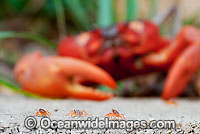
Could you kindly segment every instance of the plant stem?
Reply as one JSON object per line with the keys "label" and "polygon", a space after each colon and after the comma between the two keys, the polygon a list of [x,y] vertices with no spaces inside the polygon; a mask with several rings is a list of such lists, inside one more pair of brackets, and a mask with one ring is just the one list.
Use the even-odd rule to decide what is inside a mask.
{"label": "plant stem", "polygon": [[59,34],[59,39],[63,38],[67,34],[65,21],[66,21],[65,17],[65,13],[63,5],[62,0],[54,0],[55,8],[57,19],[57,23]]}
{"label": "plant stem", "polygon": [[98,2],[99,7],[98,16],[98,25],[101,27],[106,27],[114,23],[114,16],[113,1],[111,0],[98,0],[99,4]]}
{"label": "plant stem", "polygon": [[127,21],[133,20],[137,18],[138,16],[137,17],[138,13],[138,9],[139,5],[138,7],[139,1],[137,0],[128,0],[126,1],[127,5]]}

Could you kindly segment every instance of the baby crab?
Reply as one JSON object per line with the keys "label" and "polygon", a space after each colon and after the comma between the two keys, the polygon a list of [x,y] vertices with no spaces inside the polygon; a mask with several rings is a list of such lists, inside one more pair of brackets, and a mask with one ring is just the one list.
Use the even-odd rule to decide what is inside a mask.
{"label": "baby crab", "polygon": [[50,116],[52,114],[47,110],[45,110],[40,108],[38,112],[36,114],[37,118],[39,116],[47,117],[45,116]]}
{"label": "baby crab", "polygon": [[70,115],[71,117],[82,116],[87,116],[88,115],[85,110],[80,111],[82,110],[70,110],[70,114],[69,112],[66,116]]}
{"label": "baby crab", "polygon": [[120,113],[116,110],[112,109],[112,113],[106,114],[105,117],[111,117],[112,120],[112,116],[113,118],[114,116],[117,121],[117,117],[121,117],[120,118],[125,120],[125,116],[122,114],[118,114]]}

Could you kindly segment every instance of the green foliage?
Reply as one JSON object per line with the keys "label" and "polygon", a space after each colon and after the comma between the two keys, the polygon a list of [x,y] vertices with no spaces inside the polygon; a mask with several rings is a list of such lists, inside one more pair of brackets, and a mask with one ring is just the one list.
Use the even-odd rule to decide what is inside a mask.
{"label": "green foliage", "polygon": [[149,19],[150,19],[155,16],[155,15],[157,11],[157,0],[149,0],[150,4],[149,13],[148,17],[149,15]]}
{"label": "green foliage", "polygon": [[117,84],[117,89],[113,90],[110,88],[106,86],[103,86],[101,85],[96,88],[106,92],[111,92],[117,95],[118,95],[122,94],[124,86],[124,82],[122,81],[118,81]]}
{"label": "green foliage", "polygon": [[[16,14],[20,13],[28,2],[30,1],[28,0],[5,0],[3,1],[4,0],[1,1],[2,5],[1,7],[5,10],[6,13],[11,14],[15,13]],[[4,9],[3,6],[3,5],[5,5]],[[5,8],[8,7],[10,8]],[[13,10],[8,10],[11,9]]]}
{"label": "green foliage", "polygon": [[98,13],[98,17],[97,15],[98,19],[97,17],[98,26],[102,27],[106,27],[114,23],[115,21],[114,16],[113,1],[114,0],[98,0],[98,6],[99,4],[98,10],[99,8]]}
{"label": "green foliage", "polygon": [[65,13],[63,5],[63,2],[60,0],[54,0],[56,14],[57,16],[57,22],[59,34],[59,37],[62,38],[62,36],[66,36],[66,28],[65,21],[66,21],[65,17]]}
{"label": "green foliage", "polygon": [[193,25],[200,28],[200,22],[199,21],[200,13],[197,13],[191,16],[185,20],[184,20],[183,24],[184,22],[184,25]]}
{"label": "green foliage", "polygon": [[6,87],[7,87],[15,92],[22,94],[29,97],[38,98],[42,98],[40,96],[27,92],[21,89],[18,83],[12,79],[9,78],[5,75],[1,73],[0,74],[0,85],[2,85]]}
{"label": "green foliage", "polygon": [[[89,30],[93,28],[97,25],[101,27],[106,27],[112,24],[116,23],[116,15],[114,9],[114,4],[115,0],[43,0],[39,1],[29,0],[0,0],[0,40],[11,38],[21,38],[26,39],[37,42],[42,45],[44,45],[55,50],[57,46],[52,40],[58,40],[58,37],[64,36],[67,30],[67,34],[71,34],[78,33],[82,31]],[[140,17],[138,13],[139,7],[139,0],[126,0],[126,18],[126,22]],[[2,74],[0,74],[0,84],[1,84],[10,88],[17,92],[21,93],[26,94],[14,80],[8,78]],[[149,11],[148,18],[150,19],[156,14],[157,10],[157,0],[148,0],[149,7]],[[198,13],[183,21],[185,22],[183,23],[193,25],[200,27],[199,18],[199,13]],[[124,85],[124,82],[118,82],[118,90],[114,93],[120,94]],[[16,20],[22,20],[22,27],[19,31],[17,24],[13,29]],[[167,28],[162,25],[161,30],[162,34],[168,34]],[[104,86],[100,86],[99,89],[106,91],[111,91],[110,89]],[[6,24],[9,22],[14,24]],[[21,32],[23,31],[30,31],[28,32]],[[49,39],[46,37],[50,37],[51,39]]]}
{"label": "green foliage", "polygon": [[6,31],[2,31],[4,32],[0,32],[0,41],[1,39],[12,38],[23,38],[32,40],[47,46],[54,49],[56,48],[56,44],[38,34],[25,32],[18,32]]}
{"label": "green foliage", "polygon": [[138,16],[138,12],[139,4],[138,6],[139,1],[137,0],[126,0],[127,4],[126,3],[127,7],[127,19],[128,21],[136,19]]}
{"label": "green foliage", "polygon": [[81,24],[85,29],[89,29],[90,28],[90,24],[89,19],[83,6],[81,2],[79,1],[81,0],[64,0],[64,5],[65,3],[66,8],[70,13],[71,11],[71,14],[75,17],[76,21],[80,22],[78,23]]}

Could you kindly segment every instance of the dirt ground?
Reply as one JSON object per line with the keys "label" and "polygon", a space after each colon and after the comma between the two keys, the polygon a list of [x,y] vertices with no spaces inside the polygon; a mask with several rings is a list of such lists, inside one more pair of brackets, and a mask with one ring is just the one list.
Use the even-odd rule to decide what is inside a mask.
{"label": "dirt ground", "polygon": [[[38,99],[29,98],[19,95],[8,95],[0,95],[0,132],[3,127],[5,132],[11,129],[10,125],[15,124],[13,125],[20,127],[16,131],[25,131],[24,126],[24,121],[26,117],[31,116],[35,116],[35,114],[38,110],[40,108],[47,110],[51,113],[51,119],[61,120],[65,120],[71,117],[66,117],[65,115],[74,109],[76,110],[80,110],[84,109],[91,117],[95,117],[104,118],[104,114],[105,115],[109,113],[114,109],[119,110],[120,114],[124,114],[127,120],[144,120],[148,121],[153,120],[175,120],[176,124],[177,130],[162,130],[163,134],[170,132],[184,131],[189,133],[189,131],[196,131],[200,132],[199,124],[200,116],[200,108],[199,110],[200,100],[198,99],[180,99],[176,100],[179,105],[169,105],[165,102],[159,98],[116,98],[106,101],[101,102],[91,101],[83,101],[70,99],[60,100]],[[81,133],[114,133],[128,133],[124,130],[98,130],[100,131],[95,130],[91,132],[86,132],[85,130],[80,132]],[[149,133],[161,131],[161,130],[152,130],[136,130],[131,133],[140,132]],[[76,119],[80,119],[83,117],[78,117]],[[8,130],[6,127],[10,127]]]}

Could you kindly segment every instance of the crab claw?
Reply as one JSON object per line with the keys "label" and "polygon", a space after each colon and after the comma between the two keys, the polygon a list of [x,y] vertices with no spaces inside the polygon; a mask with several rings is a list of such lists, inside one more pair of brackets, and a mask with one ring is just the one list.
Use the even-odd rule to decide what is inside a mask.
{"label": "crab claw", "polygon": [[84,61],[73,58],[62,57],[56,56],[48,56],[44,57],[38,52],[34,52],[23,57],[16,65],[14,69],[14,73],[17,80],[20,84],[22,88],[28,91],[42,96],[58,98],[70,97],[80,99],[104,100],[108,99],[113,97],[113,94],[95,90],[91,87],[87,87],[82,85],[77,82],[77,79],[80,78],[85,80],[94,82],[108,86],[112,88],[116,88],[116,83],[109,74],[100,68],[93,65]]}
{"label": "crab claw", "polygon": [[170,70],[165,83],[164,88],[162,95],[162,98],[165,99],[170,99],[175,97],[179,95],[184,89],[184,88],[187,84],[191,78],[198,70],[200,66],[200,43],[196,43],[194,44],[190,44],[192,45],[188,47],[173,64]]}

